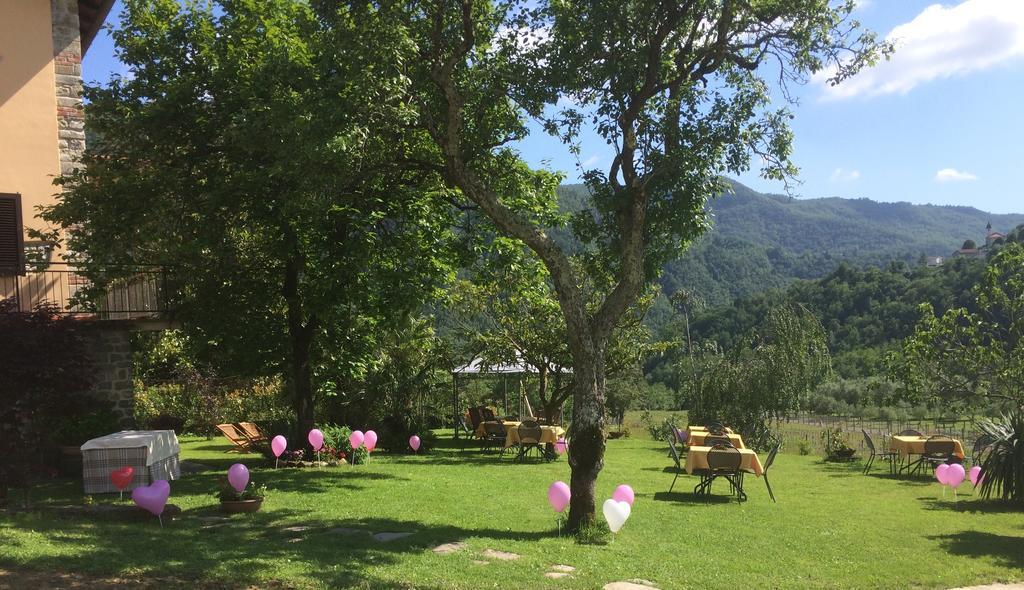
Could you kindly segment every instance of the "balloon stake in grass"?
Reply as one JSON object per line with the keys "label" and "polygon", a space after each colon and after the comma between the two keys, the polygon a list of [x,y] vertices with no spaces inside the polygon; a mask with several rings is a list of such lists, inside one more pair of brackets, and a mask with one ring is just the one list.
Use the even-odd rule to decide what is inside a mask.
{"label": "balloon stake in grass", "polygon": [[157,516],[162,529],[162,515],[168,499],[170,490],[170,484],[165,480],[157,480],[148,486],[144,486],[136,487],[132,492],[132,500],[136,505],[152,514]]}
{"label": "balloon stake in grass", "polygon": [[285,437],[281,435],[276,435],[271,442],[271,450],[275,457],[275,469],[277,469],[280,455],[284,452],[287,447],[287,441]]}
{"label": "balloon stake in grass", "polygon": [[630,515],[631,511],[630,504],[624,501],[618,501],[614,499],[607,499],[603,505],[603,513],[605,518],[612,533],[617,533],[622,527]]}
{"label": "balloon stake in grass", "polygon": [[317,466],[320,467],[320,450],[322,449],[324,441],[324,435],[319,429],[313,428],[308,435],[308,441],[316,453],[316,458]]}
{"label": "balloon stake in grass", "polygon": [[571,492],[569,487],[564,481],[556,481],[548,488],[548,499],[549,503],[558,515],[556,519],[558,526],[559,537],[560,535],[560,527],[562,519],[562,513],[569,504],[571,497]]}
{"label": "balloon stake in grass", "polygon": [[371,452],[375,449],[378,439],[378,435],[372,430],[368,430],[364,435],[363,445],[366,449],[368,454],[367,457],[367,464],[369,461],[369,457]]}
{"label": "balloon stake in grass", "polygon": [[134,469],[130,466],[127,466],[120,469],[112,471],[109,476],[112,482],[119,492],[119,499],[123,501],[123,491],[129,487],[132,481],[134,473]]}
{"label": "balloon stake in grass", "polygon": [[962,464],[954,463],[949,465],[945,475],[946,477],[946,483],[952,488],[955,500],[958,499],[957,492],[957,487],[962,484],[966,476],[966,472]]}
{"label": "balloon stake in grass", "polygon": [[362,444],[364,440],[364,435],[361,431],[357,430],[350,433],[349,440],[352,452],[351,463],[353,465],[355,464],[356,456],[358,449]]}

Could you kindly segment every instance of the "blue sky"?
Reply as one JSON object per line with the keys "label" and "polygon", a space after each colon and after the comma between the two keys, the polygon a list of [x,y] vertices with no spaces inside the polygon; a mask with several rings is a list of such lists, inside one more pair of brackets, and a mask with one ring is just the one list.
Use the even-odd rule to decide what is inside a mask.
{"label": "blue sky", "polygon": [[[862,0],[856,14],[860,22],[897,42],[897,51],[891,62],[884,63],[832,90],[815,80],[797,91],[801,103],[794,107],[795,162],[801,170],[795,194],[804,197],[834,196],[948,205],[966,205],[997,213],[1024,212],[1024,183],[1020,178],[1024,165],[1024,0],[968,0],[941,4],[915,0]],[[557,141],[537,132],[518,146],[530,163],[563,171],[570,182],[579,179],[577,160]],[[85,80],[102,81],[123,70],[106,31],[100,31],[83,62]],[[579,160],[590,166],[607,167],[611,154],[602,141],[585,135]],[[763,192],[784,192],[781,183],[762,180],[752,173],[738,179]],[[117,2],[107,23],[116,22],[121,3]]]}

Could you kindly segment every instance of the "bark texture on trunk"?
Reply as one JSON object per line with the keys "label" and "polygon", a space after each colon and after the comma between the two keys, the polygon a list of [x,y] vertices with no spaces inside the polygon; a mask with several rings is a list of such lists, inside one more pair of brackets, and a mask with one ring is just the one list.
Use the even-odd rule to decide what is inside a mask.
{"label": "bark texture on trunk", "polygon": [[604,427],[604,364],[603,351],[599,349],[574,351],[573,411],[570,432],[569,460],[571,468],[571,490],[570,511],[567,524],[568,531],[573,532],[594,522],[596,509],[595,486],[597,478],[604,465],[605,440]]}
{"label": "bark texture on trunk", "polygon": [[314,428],[315,422],[311,361],[313,337],[318,325],[315,317],[306,318],[298,286],[300,268],[302,263],[300,255],[296,254],[286,265],[283,289],[283,295],[287,305],[286,316],[290,347],[290,370],[288,375],[299,432],[303,436]]}

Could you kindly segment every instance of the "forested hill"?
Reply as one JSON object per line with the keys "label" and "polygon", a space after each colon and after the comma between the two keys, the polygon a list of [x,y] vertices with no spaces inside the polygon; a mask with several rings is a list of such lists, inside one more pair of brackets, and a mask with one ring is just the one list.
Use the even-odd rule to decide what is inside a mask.
{"label": "forested hill", "polygon": [[[685,286],[710,304],[719,304],[768,289],[786,286],[795,278],[816,278],[828,275],[842,260],[856,267],[885,266],[896,260],[916,264],[922,255],[948,256],[968,238],[983,244],[987,222],[991,222],[994,230],[1005,233],[1024,221],[1024,214],[996,215],[970,207],[883,203],[865,199],[822,198],[806,199],[760,193],[733,181],[733,193],[714,200],[711,204],[715,227],[680,259],[667,265],[661,282],[667,294]],[[585,188],[581,185],[563,185],[561,193],[565,209],[578,209],[585,201]]]}

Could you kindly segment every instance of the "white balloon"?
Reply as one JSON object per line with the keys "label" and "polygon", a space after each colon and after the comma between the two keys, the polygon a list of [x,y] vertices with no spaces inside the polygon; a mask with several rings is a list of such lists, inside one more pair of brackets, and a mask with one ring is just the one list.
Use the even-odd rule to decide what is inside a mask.
{"label": "white balloon", "polygon": [[616,534],[622,527],[630,515],[631,507],[627,502],[617,501],[613,499],[607,499],[603,505],[603,513],[611,531]]}

